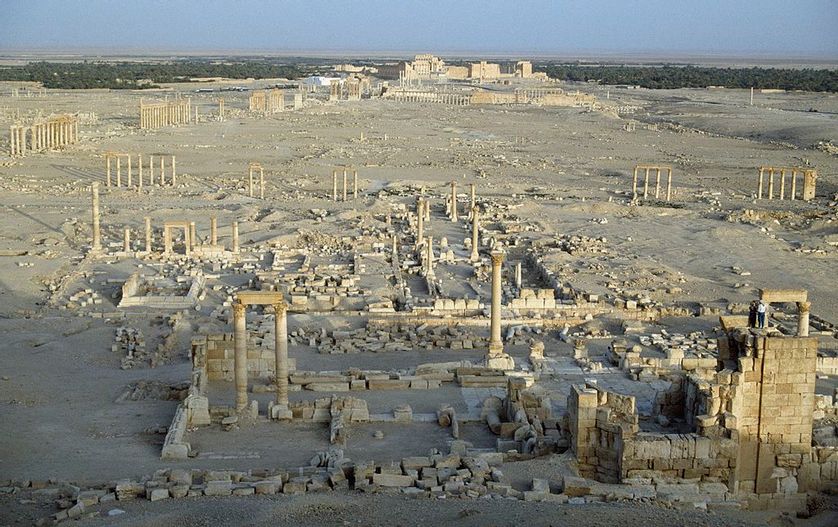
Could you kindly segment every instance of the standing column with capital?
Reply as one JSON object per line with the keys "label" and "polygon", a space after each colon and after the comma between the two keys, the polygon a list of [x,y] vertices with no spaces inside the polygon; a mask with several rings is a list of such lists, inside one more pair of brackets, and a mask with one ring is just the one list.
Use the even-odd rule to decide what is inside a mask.
{"label": "standing column with capital", "polygon": [[433,237],[429,236],[427,239],[426,254],[426,277],[430,278],[434,276],[433,265]]}
{"label": "standing column with capital", "polygon": [[799,311],[798,320],[798,331],[797,336],[804,337],[809,337],[809,323],[811,303],[812,302],[806,301],[796,303]]}
{"label": "standing column with capital", "polygon": [[239,302],[233,304],[234,346],[234,372],[235,390],[236,394],[235,401],[237,411],[242,411],[248,406],[247,383],[247,342],[246,319],[246,306]]}
{"label": "standing column with capital", "polygon": [[293,413],[289,410],[288,387],[288,377],[289,373],[288,360],[288,340],[287,317],[287,306],[284,301],[274,304],[275,318],[275,355],[276,399],[276,403],[270,410],[272,418],[279,419],[291,419]]}
{"label": "standing column with capital", "polygon": [[145,217],[145,251],[147,254],[151,254],[152,246],[152,236],[151,217]]}
{"label": "standing column with capital", "polygon": [[473,212],[476,206],[476,186],[473,182],[471,185],[470,183],[470,207],[468,211]]}
{"label": "standing column with capital", "polygon": [[211,223],[210,228],[211,226],[210,243],[213,247],[217,245],[217,217],[213,215],[210,219]]}
{"label": "standing column with capital", "polygon": [[514,362],[512,358],[504,352],[503,342],[501,336],[502,282],[502,278],[501,274],[503,259],[503,253],[499,251],[491,252],[492,270],[491,327],[490,335],[490,339],[486,361],[486,366],[490,368],[506,370],[514,369]]}
{"label": "standing column with capital", "polygon": [[472,230],[471,249],[470,262],[476,262],[480,260],[478,247],[479,243],[479,212],[476,206],[472,210]]}
{"label": "standing column with capital", "polygon": [[232,222],[232,253],[238,254],[240,250],[239,243],[239,226],[237,221]]}

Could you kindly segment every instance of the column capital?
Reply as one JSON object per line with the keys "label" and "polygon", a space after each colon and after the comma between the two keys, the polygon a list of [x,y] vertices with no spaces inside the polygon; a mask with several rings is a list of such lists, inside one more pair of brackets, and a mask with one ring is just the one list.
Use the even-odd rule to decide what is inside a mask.
{"label": "column capital", "polygon": [[233,305],[233,312],[235,317],[241,317],[245,316],[246,306],[242,303],[237,301]]}
{"label": "column capital", "polygon": [[287,311],[288,306],[286,301],[285,300],[281,300],[272,304],[276,314],[279,315],[284,315]]}
{"label": "column capital", "polygon": [[499,266],[502,264],[504,257],[504,253],[500,251],[493,251],[491,254],[491,258],[493,266]]}
{"label": "column capital", "polygon": [[800,313],[809,313],[811,308],[811,302],[809,301],[804,301],[802,302],[798,302],[797,305],[798,309]]}

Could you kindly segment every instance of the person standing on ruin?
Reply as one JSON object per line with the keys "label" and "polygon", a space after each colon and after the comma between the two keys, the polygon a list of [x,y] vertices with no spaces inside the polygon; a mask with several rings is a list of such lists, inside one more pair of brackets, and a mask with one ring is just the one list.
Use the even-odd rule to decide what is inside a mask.
{"label": "person standing on ruin", "polygon": [[755,328],[757,324],[757,300],[752,300],[749,307],[748,320],[748,328]]}
{"label": "person standing on ruin", "polygon": [[765,322],[767,307],[764,301],[760,300],[757,307],[758,327],[763,329],[765,326]]}

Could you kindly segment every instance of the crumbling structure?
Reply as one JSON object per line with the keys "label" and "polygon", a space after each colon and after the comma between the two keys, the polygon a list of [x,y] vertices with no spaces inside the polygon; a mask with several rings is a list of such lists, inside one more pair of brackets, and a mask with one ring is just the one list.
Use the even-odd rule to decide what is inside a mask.
{"label": "crumbling structure", "polygon": [[655,172],[655,179],[654,198],[659,200],[661,188],[661,175],[663,170],[667,172],[665,201],[671,201],[672,191],[672,167],[664,165],[653,165],[641,164],[635,166],[633,173],[632,191],[632,195],[635,200],[639,197],[638,192],[638,174],[640,170],[644,170],[643,199],[647,199],[649,194],[649,178],[651,170]]}

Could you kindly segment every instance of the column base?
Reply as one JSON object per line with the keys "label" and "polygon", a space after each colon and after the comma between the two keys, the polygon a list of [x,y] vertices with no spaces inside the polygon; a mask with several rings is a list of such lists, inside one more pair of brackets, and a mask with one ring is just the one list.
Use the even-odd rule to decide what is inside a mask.
{"label": "column base", "polygon": [[494,354],[491,353],[485,357],[485,366],[488,368],[507,371],[515,369],[514,359],[506,353]]}
{"label": "column base", "polygon": [[293,416],[292,412],[286,405],[278,404],[273,402],[269,402],[268,412],[271,420],[288,421],[292,420]]}

